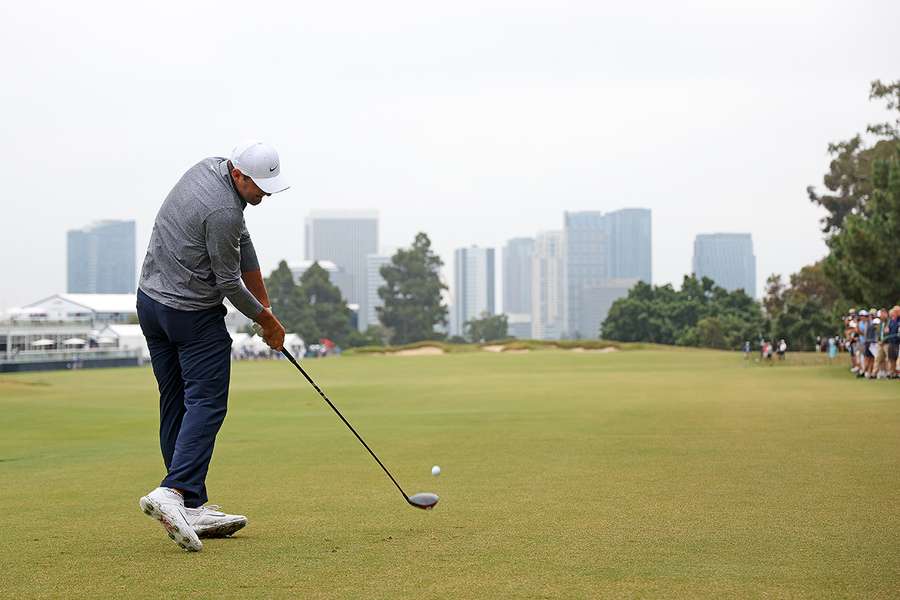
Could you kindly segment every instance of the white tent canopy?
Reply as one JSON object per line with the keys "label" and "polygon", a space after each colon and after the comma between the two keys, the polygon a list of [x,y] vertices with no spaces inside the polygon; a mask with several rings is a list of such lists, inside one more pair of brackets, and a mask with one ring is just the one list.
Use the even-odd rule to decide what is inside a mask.
{"label": "white tent canopy", "polygon": [[[278,354],[271,350],[264,340],[258,335],[249,335],[245,333],[232,333],[232,353],[235,358],[248,357],[266,357]],[[287,333],[285,337],[284,346],[290,350],[293,354],[299,357],[304,355],[306,349],[304,341],[299,335],[292,333]]]}
{"label": "white tent canopy", "polygon": [[304,356],[306,349],[303,339],[296,333],[287,333],[284,342],[284,346],[297,358]]}
{"label": "white tent canopy", "polygon": [[63,341],[63,345],[79,346],[84,345],[88,342],[82,338],[72,337],[74,338],[69,338]]}
{"label": "white tent canopy", "polygon": [[150,355],[146,340],[143,335],[140,325],[136,324],[113,324],[107,326],[100,332],[97,338],[98,343],[102,346],[109,344],[114,345],[123,350],[140,350],[141,354],[144,359],[149,359]]}
{"label": "white tent canopy", "polygon": [[260,336],[254,334],[246,343],[247,347],[258,353],[264,353],[271,349],[269,347],[265,342]]}
{"label": "white tent canopy", "polygon": [[31,341],[31,345],[35,347],[43,347],[52,346],[57,343],[53,340],[45,338],[42,338],[32,342]]}

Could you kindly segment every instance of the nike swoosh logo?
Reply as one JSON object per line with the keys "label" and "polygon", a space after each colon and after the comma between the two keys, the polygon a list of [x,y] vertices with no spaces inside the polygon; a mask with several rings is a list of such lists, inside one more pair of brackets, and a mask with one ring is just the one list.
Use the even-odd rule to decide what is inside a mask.
{"label": "nike swoosh logo", "polygon": [[277,163],[275,166],[269,169],[270,172],[274,172],[278,167]]}

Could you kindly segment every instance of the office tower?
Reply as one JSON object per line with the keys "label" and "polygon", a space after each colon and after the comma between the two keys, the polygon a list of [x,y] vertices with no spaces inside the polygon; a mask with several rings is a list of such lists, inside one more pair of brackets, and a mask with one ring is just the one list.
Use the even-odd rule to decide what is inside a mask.
{"label": "office tower", "polygon": [[608,233],[607,226],[603,213],[596,211],[564,212],[565,268],[565,293],[564,308],[565,320],[562,336],[576,338],[590,336],[583,322],[584,311],[582,301],[583,289],[590,285],[598,285],[608,278]]}
{"label": "office tower", "polygon": [[697,234],[694,244],[693,272],[698,278],[707,277],[711,279],[719,286],[730,291],[742,289],[751,297],[756,297],[756,258],[753,252],[752,236],[748,233],[736,234],[716,233],[718,234]]}
{"label": "office tower", "polygon": [[360,307],[359,320],[359,329],[364,332],[368,326],[380,324],[376,308],[383,306],[383,302],[378,293],[379,288],[384,285],[385,281],[380,272],[381,267],[391,263],[391,257],[382,255],[371,254],[366,257],[366,288],[365,303]]}
{"label": "office tower", "polygon": [[563,231],[550,231],[539,233],[535,240],[532,262],[532,338],[537,339],[560,339],[564,326],[564,302],[565,298],[564,285],[565,254],[564,237]]}
{"label": "office tower", "polygon": [[601,320],[599,316],[607,314],[608,306],[603,308],[611,294],[627,295],[628,290],[621,287],[625,282],[643,280],[651,284],[651,211],[647,209],[624,209],[604,214],[598,211],[564,212],[564,234],[566,249],[565,288],[565,323],[564,336],[574,338],[596,338]]}
{"label": "office tower", "polygon": [[346,281],[338,284],[348,304],[362,304],[366,291],[366,257],[370,254],[376,254],[378,247],[378,215],[376,211],[312,211],[306,219],[305,228],[305,259],[313,261],[329,260],[334,263],[347,274]]}
{"label": "office tower", "polygon": [[639,279],[617,278],[619,279],[609,279],[597,284],[587,285],[582,291],[582,304],[584,308],[584,313],[582,317],[582,325],[584,329],[583,338],[596,338],[600,336],[601,325],[606,318],[613,303],[620,298],[626,297],[630,289],[638,283]]}
{"label": "office tower", "polygon": [[532,258],[534,250],[534,238],[514,238],[509,240],[503,249],[503,312],[508,315],[517,314],[531,314],[531,286]]}
{"label": "office tower", "polygon": [[81,229],[67,231],[67,293],[134,293],[136,289],[135,221],[124,221],[106,220],[93,223]]}
{"label": "office tower", "polygon": [[454,303],[453,308],[455,316],[453,324],[457,331],[451,331],[451,335],[465,336],[465,322],[478,318],[484,313],[495,314],[495,267],[494,248],[473,247],[455,249],[454,256]]}
{"label": "office tower", "polygon": [[607,277],[611,279],[635,279],[650,284],[652,280],[651,255],[651,211],[647,209],[623,209],[605,214],[608,244]]}

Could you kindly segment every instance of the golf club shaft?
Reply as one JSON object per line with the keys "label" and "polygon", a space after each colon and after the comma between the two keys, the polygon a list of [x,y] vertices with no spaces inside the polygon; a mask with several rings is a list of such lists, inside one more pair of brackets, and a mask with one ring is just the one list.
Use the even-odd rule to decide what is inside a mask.
{"label": "golf club shaft", "polygon": [[357,438],[391,480],[401,493],[406,501],[409,502],[408,496],[396,480],[377,456],[347,420],[314,381],[299,364],[287,348],[282,348],[281,352],[300,372]]}

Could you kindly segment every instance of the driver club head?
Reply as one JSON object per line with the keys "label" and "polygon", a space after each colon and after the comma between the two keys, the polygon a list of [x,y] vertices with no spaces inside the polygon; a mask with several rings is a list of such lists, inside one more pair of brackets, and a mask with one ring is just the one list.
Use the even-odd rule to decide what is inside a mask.
{"label": "driver club head", "polygon": [[436,494],[430,493],[418,493],[407,498],[408,503],[412,506],[425,510],[430,510],[438,503],[439,498]]}

